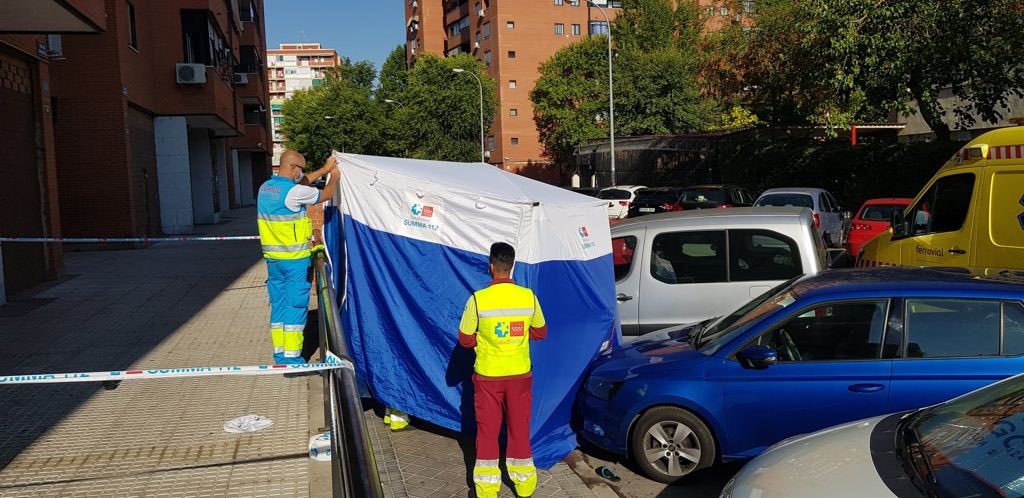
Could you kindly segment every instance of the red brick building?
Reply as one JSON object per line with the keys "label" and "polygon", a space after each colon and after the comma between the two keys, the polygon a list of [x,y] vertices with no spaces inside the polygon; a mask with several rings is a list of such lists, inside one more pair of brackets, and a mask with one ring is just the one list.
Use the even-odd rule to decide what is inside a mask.
{"label": "red brick building", "polygon": [[107,30],[99,36],[63,36],[60,60],[52,62],[58,168],[62,218],[67,236],[118,236],[192,233],[196,224],[215,223],[230,209],[254,203],[254,188],[268,176],[272,143],[267,118],[269,103],[263,60],[265,49],[262,0],[173,0],[157,2],[134,0],[105,0]]}
{"label": "red brick building", "polygon": [[[255,203],[255,189],[269,176],[272,141],[268,119],[269,98],[264,60],[266,51],[263,0],[35,0],[0,3],[0,106],[5,112],[0,124],[8,155],[0,166],[0,235],[133,236],[193,232],[196,224],[215,223],[230,209]],[[60,275],[62,254],[56,244],[11,244],[2,246],[5,289],[0,289],[0,298]]]}
{"label": "red brick building", "polygon": [[[100,33],[106,25],[102,0],[38,0],[31,2],[0,2],[0,107],[3,117],[0,121],[0,135],[3,139],[4,158],[0,165],[0,236],[61,236],[61,227],[51,90],[51,71],[47,33]],[[11,243],[0,246],[0,304],[5,303],[7,294],[14,294],[46,280],[55,278],[62,270],[62,252],[59,245]]]}

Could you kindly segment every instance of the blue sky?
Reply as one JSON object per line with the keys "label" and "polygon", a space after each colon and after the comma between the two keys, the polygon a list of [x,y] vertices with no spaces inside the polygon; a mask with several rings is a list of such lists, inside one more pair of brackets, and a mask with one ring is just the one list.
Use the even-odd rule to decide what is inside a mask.
{"label": "blue sky", "polygon": [[402,0],[264,0],[268,48],[276,48],[281,43],[292,43],[297,42],[320,43],[323,47],[336,49],[341,57],[350,57],[353,61],[371,60],[378,69],[392,49],[404,42],[404,9]]}

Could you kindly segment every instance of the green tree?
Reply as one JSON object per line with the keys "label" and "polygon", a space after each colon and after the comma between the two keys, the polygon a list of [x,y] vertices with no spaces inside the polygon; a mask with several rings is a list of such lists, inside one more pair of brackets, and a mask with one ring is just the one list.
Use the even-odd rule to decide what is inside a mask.
{"label": "green tree", "polygon": [[[477,82],[470,74],[477,76],[482,82],[484,104],[483,112],[485,130],[492,123],[497,106],[496,83],[484,73],[484,64],[467,53],[445,58],[423,54],[408,73],[408,86],[400,98],[405,107],[398,111],[404,126],[412,157],[422,159],[475,162],[480,160],[480,97]],[[467,73],[457,74],[452,71],[457,68],[464,69]]]}
{"label": "green tree", "polygon": [[607,122],[598,123],[597,116],[606,116],[608,112],[607,65],[607,37],[593,37],[560,49],[552,58],[542,64],[539,69],[540,76],[529,96],[534,105],[534,118],[544,149],[545,156],[555,164],[563,181],[569,170],[574,150],[576,146],[589,140],[608,136]]}
{"label": "green tree", "polygon": [[406,127],[404,119],[408,114],[405,108],[404,98],[408,85],[408,74],[405,47],[400,45],[393,49],[381,67],[379,78],[379,84],[375,91],[375,100],[382,105],[384,116],[382,123],[381,134],[384,144],[384,154],[391,156],[406,156],[410,148],[409,140],[405,131]]}
{"label": "green tree", "polygon": [[[616,49],[614,69],[616,133],[622,135],[677,133],[697,131],[707,126],[714,107],[701,99],[697,77],[700,59],[697,44],[703,21],[694,3],[681,1],[676,8],[671,0],[635,0],[626,4],[611,28]],[[541,76],[531,94],[536,122],[546,156],[558,166],[564,180],[575,146],[590,139],[607,136],[607,37],[594,37],[563,48],[540,67]],[[600,117],[602,122],[595,122],[595,117]]]}
{"label": "green tree", "polygon": [[[880,2],[876,0],[818,0],[812,1],[768,0],[760,4],[756,28],[749,32],[734,30],[718,40],[715,53],[705,64],[703,73],[715,94],[744,94],[755,113],[771,123],[811,123],[846,127],[852,122],[885,119],[893,110],[906,116],[917,111],[940,139],[948,140],[951,127],[970,126],[978,120],[993,122],[1008,111],[1009,96],[1024,96],[1024,68],[1019,64],[1024,50],[1024,13],[1018,0],[902,0],[898,2]],[[945,91],[956,97],[948,110],[938,97]]]}
{"label": "green tree", "polygon": [[[301,90],[283,104],[284,121],[281,130],[287,139],[286,146],[303,154],[310,166],[322,163],[333,150],[369,154],[380,154],[383,147],[383,141],[380,134],[382,115],[380,105],[371,98],[371,87],[366,86],[367,66],[369,70],[371,86],[375,76],[372,63],[361,63],[350,66],[361,68],[356,71],[343,71],[327,74],[321,85],[307,90]],[[348,75],[358,75],[355,81],[349,79]]]}

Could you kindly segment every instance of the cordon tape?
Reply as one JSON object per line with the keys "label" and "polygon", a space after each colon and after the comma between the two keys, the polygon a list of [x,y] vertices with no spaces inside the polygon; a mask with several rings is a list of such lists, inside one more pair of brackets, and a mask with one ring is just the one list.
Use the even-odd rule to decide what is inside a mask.
{"label": "cordon tape", "polygon": [[259,240],[261,238],[257,235],[247,235],[245,236],[190,236],[168,237],[120,237],[73,238],[55,237],[0,237],[0,242],[48,243],[125,243],[158,242],[203,241]]}
{"label": "cordon tape", "polygon": [[328,352],[326,362],[284,365],[197,367],[165,369],[140,369],[134,370],[64,373],[23,374],[0,376],[0,385],[84,382],[113,381],[145,379],[155,379],[224,376],[246,376],[273,375],[297,372],[307,372],[329,370],[341,368],[354,370],[353,363]]}

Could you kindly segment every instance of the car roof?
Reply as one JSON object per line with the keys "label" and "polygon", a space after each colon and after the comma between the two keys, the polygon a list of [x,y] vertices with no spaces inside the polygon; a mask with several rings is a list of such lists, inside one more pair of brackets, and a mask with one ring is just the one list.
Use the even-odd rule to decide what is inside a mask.
{"label": "car roof", "polygon": [[733,184],[703,184],[699,185],[694,185],[683,188],[687,190],[692,189],[712,189],[735,188],[741,188],[740,186]]}
{"label": "car roof", "polygon": [[601,190],[609,190],[614,189],[625,190],[647,188],[641,185],[616,185],[614,186],[610,186],[601,188]]}
{"label": "car roof", "polygon": [[682,187],[647,187],[640,189],[640,191],[649,192],[668,192],[682,190]]}
{"label": "car roof", "polygon": [[774,221],[791,220],[796,219],[810,211],[805,208],[785,207],[760,207],[758,208],[716,208],[654,214],[637,218],[629,218],[612,226],[613,231],[640,226],[663,225],[671,225],[683,220],[695,221],[709,219],[717,222],[738,224],[747,221],[766,224]]}
{"label": "car roof", "polygon": [[784,193],[817,194],[827,192],[827,190],[822,188],[799,187],[787,188],[774,188],[763,191],[759,197],[769,194]]}
{"label": "car roof", "polygon": [[869,199],[864,202],[863,205],[890,204],[909,204],[914,200],[911,198],[897,198],[881,198]]}
{"label": "car roof", "polygon": [[1003,272],[1000,277],[987,276],[982,272],[961,268],[913,267],[882,267],[878,268],[859,268],[830,270],[802,278],[794,284],[793,290],[804,298],[822,294],[847,293],[882,293],[908,291],[926,291],[930,294],[946,291],[960,291],[1006,293],[1013,293],[1024,301],[1024,274]]}

